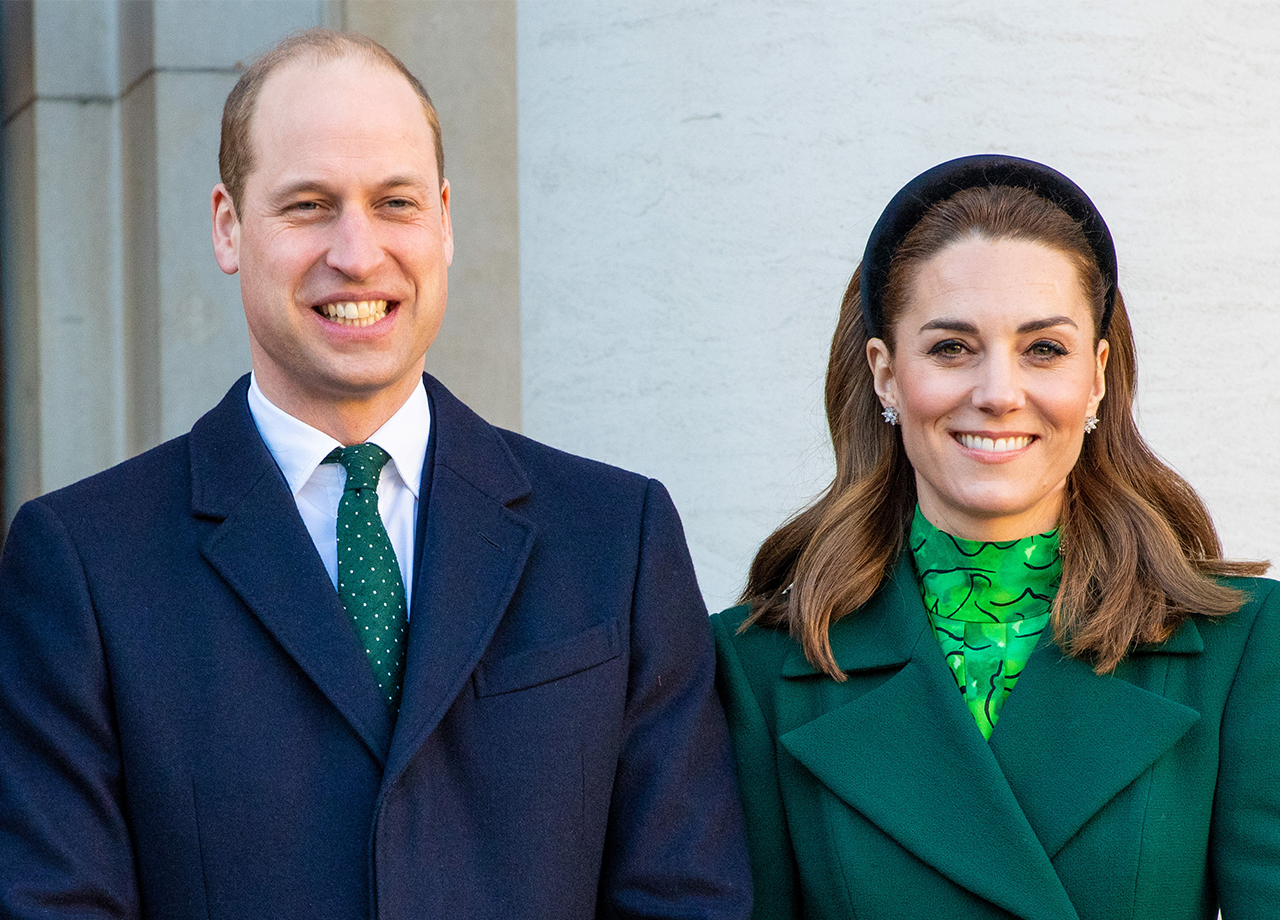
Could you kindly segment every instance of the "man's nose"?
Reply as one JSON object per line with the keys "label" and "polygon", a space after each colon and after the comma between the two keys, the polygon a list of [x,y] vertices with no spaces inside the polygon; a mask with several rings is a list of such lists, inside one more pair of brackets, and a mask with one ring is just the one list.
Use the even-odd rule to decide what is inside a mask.
{"label": "man's nose", "polygon": [[381,264],[385,254],[375,224],[361,209],[350,208],[344,210],[334,227],[334,234],[329,247],[326,261],[329,266],[351,279],[365,279]]}
{"label": "man's nose", "polygon": [[1016,360],[1012,357],[989,356],[981,364],[972,394],[973,405],[982,410],[995,415],[1002,415],[1022,407],[1025,402],[1025,394]]}

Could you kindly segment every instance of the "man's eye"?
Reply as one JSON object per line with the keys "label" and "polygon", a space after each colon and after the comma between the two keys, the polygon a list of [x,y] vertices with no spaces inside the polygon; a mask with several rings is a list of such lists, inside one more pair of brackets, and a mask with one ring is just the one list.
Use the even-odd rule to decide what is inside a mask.
{"label": "man's eye", "polygon": [[319,203],[312,201],[304,201],[296,203],[292,206],[294,210],[301,211],[314,211],[319,209]]}
{"label": "man's eye", "polygon": [[397,198],[395,199],[391,199],[386,202],[387,206],[394,209],[403,209],[411,207],[411,202],[407,199]]}

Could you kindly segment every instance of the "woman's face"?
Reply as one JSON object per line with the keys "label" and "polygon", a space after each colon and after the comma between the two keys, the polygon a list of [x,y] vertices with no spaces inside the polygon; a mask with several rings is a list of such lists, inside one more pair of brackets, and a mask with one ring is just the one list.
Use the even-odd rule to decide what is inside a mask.
{"label": "woman's face", "polygon": [[1104,371],[1109,349],[1106,340],[1094,344],[1094,325],[1076,268],[1063,253],[1029,240],[967,240],[952,244],[921,265],[896,326],[894,355],[880,338],[869,341],[867,351],[880,401],[898,411],[905,450],[915,472],[919,504],[925,517],[937,527],[960,538],[1011,541],[1056,527],[1068,474],[1080,456],[1086,416],[1096,413],[1105,390]]}

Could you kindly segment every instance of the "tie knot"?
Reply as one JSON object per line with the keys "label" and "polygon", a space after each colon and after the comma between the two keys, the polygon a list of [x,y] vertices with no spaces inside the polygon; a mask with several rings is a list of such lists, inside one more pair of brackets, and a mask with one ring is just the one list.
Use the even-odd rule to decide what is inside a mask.
{"label": "tie knot", "polygon": [[375,444],[368,442],[343,448],[336,448],[326,457],[324,462],[338,462],[347,470],[346,490],[377,487],[381,472],[390,457],[384,450]]}

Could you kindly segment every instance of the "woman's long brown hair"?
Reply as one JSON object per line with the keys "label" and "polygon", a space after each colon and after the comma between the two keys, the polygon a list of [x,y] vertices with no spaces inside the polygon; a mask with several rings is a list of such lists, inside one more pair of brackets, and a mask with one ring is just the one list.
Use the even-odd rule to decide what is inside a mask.
{"label": "woman's long brown hair", "polygon": [[[1188,483],[1157,458],[1139,434],[1132,413],[1136,382],[1136,364],[1132,331],[1119,291],[1106,336],[1110,349],[1098,428],[1086,437],[1080,457],[1068,477],[1059,524],[1064,575],[1051,613],[1055,639],[1068,654],[1090,661],[1099,673],[1110,673],[1135,645],[1165,641],[1192,612],[1217,617],[1238,610],[1241,594],[1216,582],[1215,575],[1260,575],[1268,564],[1226,561],[1206,507]],[[825,393],[826,413],[836,460],[835,480],[813,504],[799,512],[766,539],[753,561],[742,600],[753,607],[746,625],[786,626],[800,642],[809,661],[836,680],[845,679],[832,654],[828,632],[835,620],[855,612],[876,593],[903,550],[916,499],[915,477],[897,429],[884,423],[866,352],[868,337],[861,313],[859,267],[846,290],[830,354]],[[1025,190],[1002,187],[968,189],[935,206],[906,237],[891,261],[882,324],[892,353],[892,332],[922,263],[961,238],[1031,240],[1062,252],[1075,264],[1097,328],[1107,288],[1080,227],[1055,205]]]}

